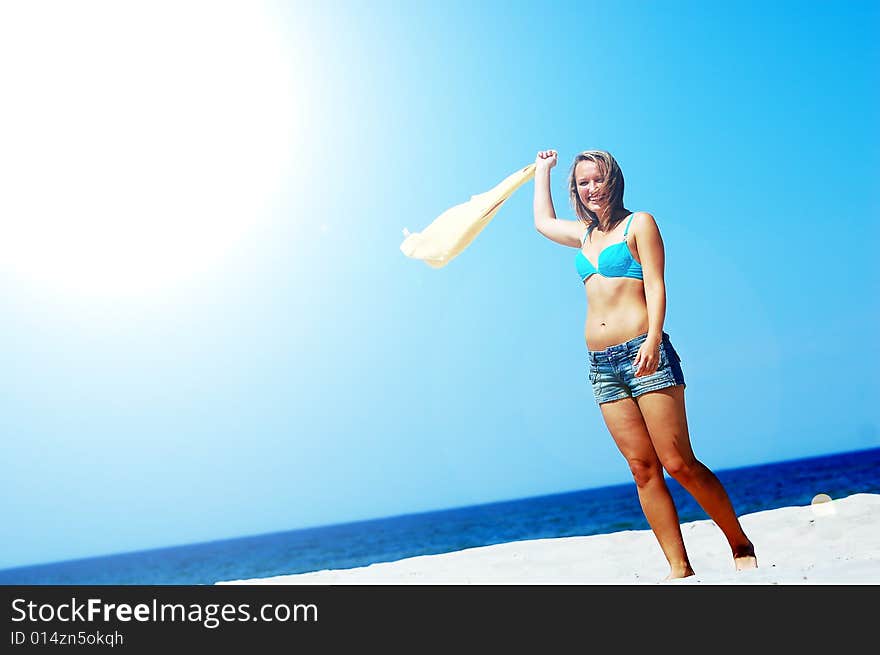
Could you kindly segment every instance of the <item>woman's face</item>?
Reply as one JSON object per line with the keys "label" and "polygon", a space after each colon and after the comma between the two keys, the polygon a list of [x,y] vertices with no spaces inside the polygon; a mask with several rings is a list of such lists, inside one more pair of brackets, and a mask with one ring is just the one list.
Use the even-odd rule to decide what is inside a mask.
{"label": "woman's face", "polygon": [[607,204],[607,200],[605,196],[605,181],[597,164],[591,161],[579,161],[575,169],[575,180],[578,193],[581,201],[591,212],[599,214]]}

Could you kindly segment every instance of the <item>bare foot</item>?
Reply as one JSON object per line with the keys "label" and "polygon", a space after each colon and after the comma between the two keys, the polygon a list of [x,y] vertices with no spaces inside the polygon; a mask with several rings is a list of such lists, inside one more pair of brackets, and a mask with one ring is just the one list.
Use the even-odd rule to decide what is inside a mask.
{"label": "bare foot", "polygon": [[688,565],[672,567],[668,576],[662,581],[669,581],[689,577],[695,575],[695,573],[689,564]]}
{"label": "bare foot", "polygon": [[734,562],[736,570],[739,571],[758,568],[757,561],[755,554],[753,545],[749,543],[746,545],[735,549],[733,553]]}

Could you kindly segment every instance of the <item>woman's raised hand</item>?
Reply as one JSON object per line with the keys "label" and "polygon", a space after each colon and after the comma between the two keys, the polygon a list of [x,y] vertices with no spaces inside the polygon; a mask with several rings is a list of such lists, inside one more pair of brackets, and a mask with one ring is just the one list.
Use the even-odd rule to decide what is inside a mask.
{"label": "woman's raised hand", "polygon": [[548,170],[555,166],[557,162],[557,152],[553,150],[538,151],[535,162],[536,171]]}

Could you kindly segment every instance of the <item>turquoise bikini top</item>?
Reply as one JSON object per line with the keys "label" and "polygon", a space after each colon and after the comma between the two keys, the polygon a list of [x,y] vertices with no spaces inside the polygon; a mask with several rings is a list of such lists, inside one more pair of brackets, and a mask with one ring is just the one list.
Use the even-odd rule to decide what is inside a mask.
{"label": "turquoise bikini top", "polygon": [[581,247],[576,256],[576,268],[583,282],[592,275],[597,273],[605,277],[626,277],[638,279],[643,279],[642,265],[634,259],[626,241],[628,232],[634,213],[631,213],[626,225],[622,241],[608,246],[599,253],[598,260],[598,271],[583,253],[583,247],[594,226],[589,227],[581,242]]}

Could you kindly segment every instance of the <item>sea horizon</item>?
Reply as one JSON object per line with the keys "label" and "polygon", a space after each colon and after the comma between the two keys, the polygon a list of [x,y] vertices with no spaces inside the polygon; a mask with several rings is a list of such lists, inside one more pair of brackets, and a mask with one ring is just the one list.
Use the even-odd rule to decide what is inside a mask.
{"label": "sea horizon", "polygon": [[[640,510],[634,481],[609,485],[439,509],[398,514],[256,534],[9,567],[0,570],[0,585],[105,584],[210,584],[225,580],[258,578],[328,569],[351,568],[416,556],[522,540],[598,534],[650,528]],[[807,505],[821,492],[835,499],[858,493],[880,493],[880,446],[714,470],[728,491],[738,515],[788,506]],[[665,476],[678,510],[681,523],[709,518],[677,481]]]}

